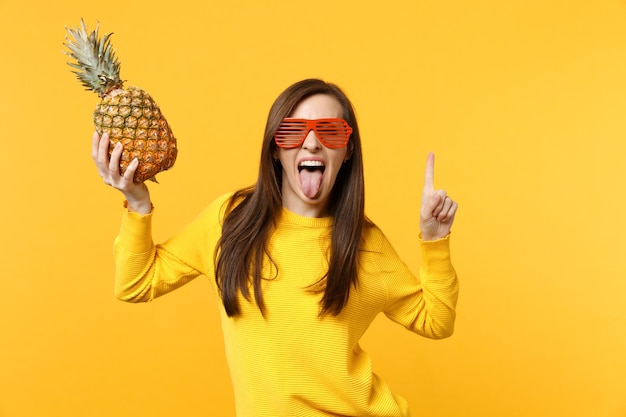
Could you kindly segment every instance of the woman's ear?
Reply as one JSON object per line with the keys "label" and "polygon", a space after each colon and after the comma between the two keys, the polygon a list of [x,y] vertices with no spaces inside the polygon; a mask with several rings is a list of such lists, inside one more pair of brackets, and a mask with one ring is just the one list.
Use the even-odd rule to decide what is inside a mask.
{"label": "woman's ear", "polygon": [[353,143],[351,142],[349,142],[347,152],[344,158],[344,163],[348,161],[352,157],[353,151]]}

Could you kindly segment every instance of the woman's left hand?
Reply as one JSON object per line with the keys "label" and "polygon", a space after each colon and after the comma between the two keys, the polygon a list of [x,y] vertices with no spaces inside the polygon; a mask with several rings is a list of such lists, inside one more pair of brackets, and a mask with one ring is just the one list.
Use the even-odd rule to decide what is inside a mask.
{"label": "woman's left hand", "polygon": [[429,153],[426,163],[424,186],[422,197],[422,203],[420,213],[420,227],[423,240],[436,240],[446,237],[450,232],[458,206],[458,204],[448,196],[444,190],[434,188],[434,153]]}

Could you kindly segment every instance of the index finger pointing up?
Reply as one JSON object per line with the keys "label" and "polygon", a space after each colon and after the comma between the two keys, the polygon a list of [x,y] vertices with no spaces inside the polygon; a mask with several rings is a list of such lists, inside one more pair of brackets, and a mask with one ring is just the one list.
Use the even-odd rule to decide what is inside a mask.
{"label": "index finger pointing up", "polygon": [[427,189],[434,190],[434,153],[430,152],[427,158],[425,171],[424,182],[424,188]]}

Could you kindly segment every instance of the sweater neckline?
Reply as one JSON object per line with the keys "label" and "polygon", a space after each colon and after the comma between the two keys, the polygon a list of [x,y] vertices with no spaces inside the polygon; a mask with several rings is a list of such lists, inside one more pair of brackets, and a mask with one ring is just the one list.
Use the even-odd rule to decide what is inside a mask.
{"label": "sweater neckline", "polygon": [[329,228],[332,224],[332,216],[318,218],[316,217],[307,217],[294,213],[283,207],[282,212],[282,216],[281,221],[286,223],[312,228]]}

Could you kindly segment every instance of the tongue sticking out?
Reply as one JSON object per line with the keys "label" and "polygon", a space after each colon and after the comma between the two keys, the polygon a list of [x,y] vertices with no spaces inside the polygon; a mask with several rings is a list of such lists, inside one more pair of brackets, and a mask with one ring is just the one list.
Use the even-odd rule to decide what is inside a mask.
{"label": "tongue sticking out", "polygon": [[318,194],[323,174],[322,170],[316,169],[311,170],[307,169],[303,169],[300,173],[300,181],[302,190],[305,195],[309,198],[315,198]]}

